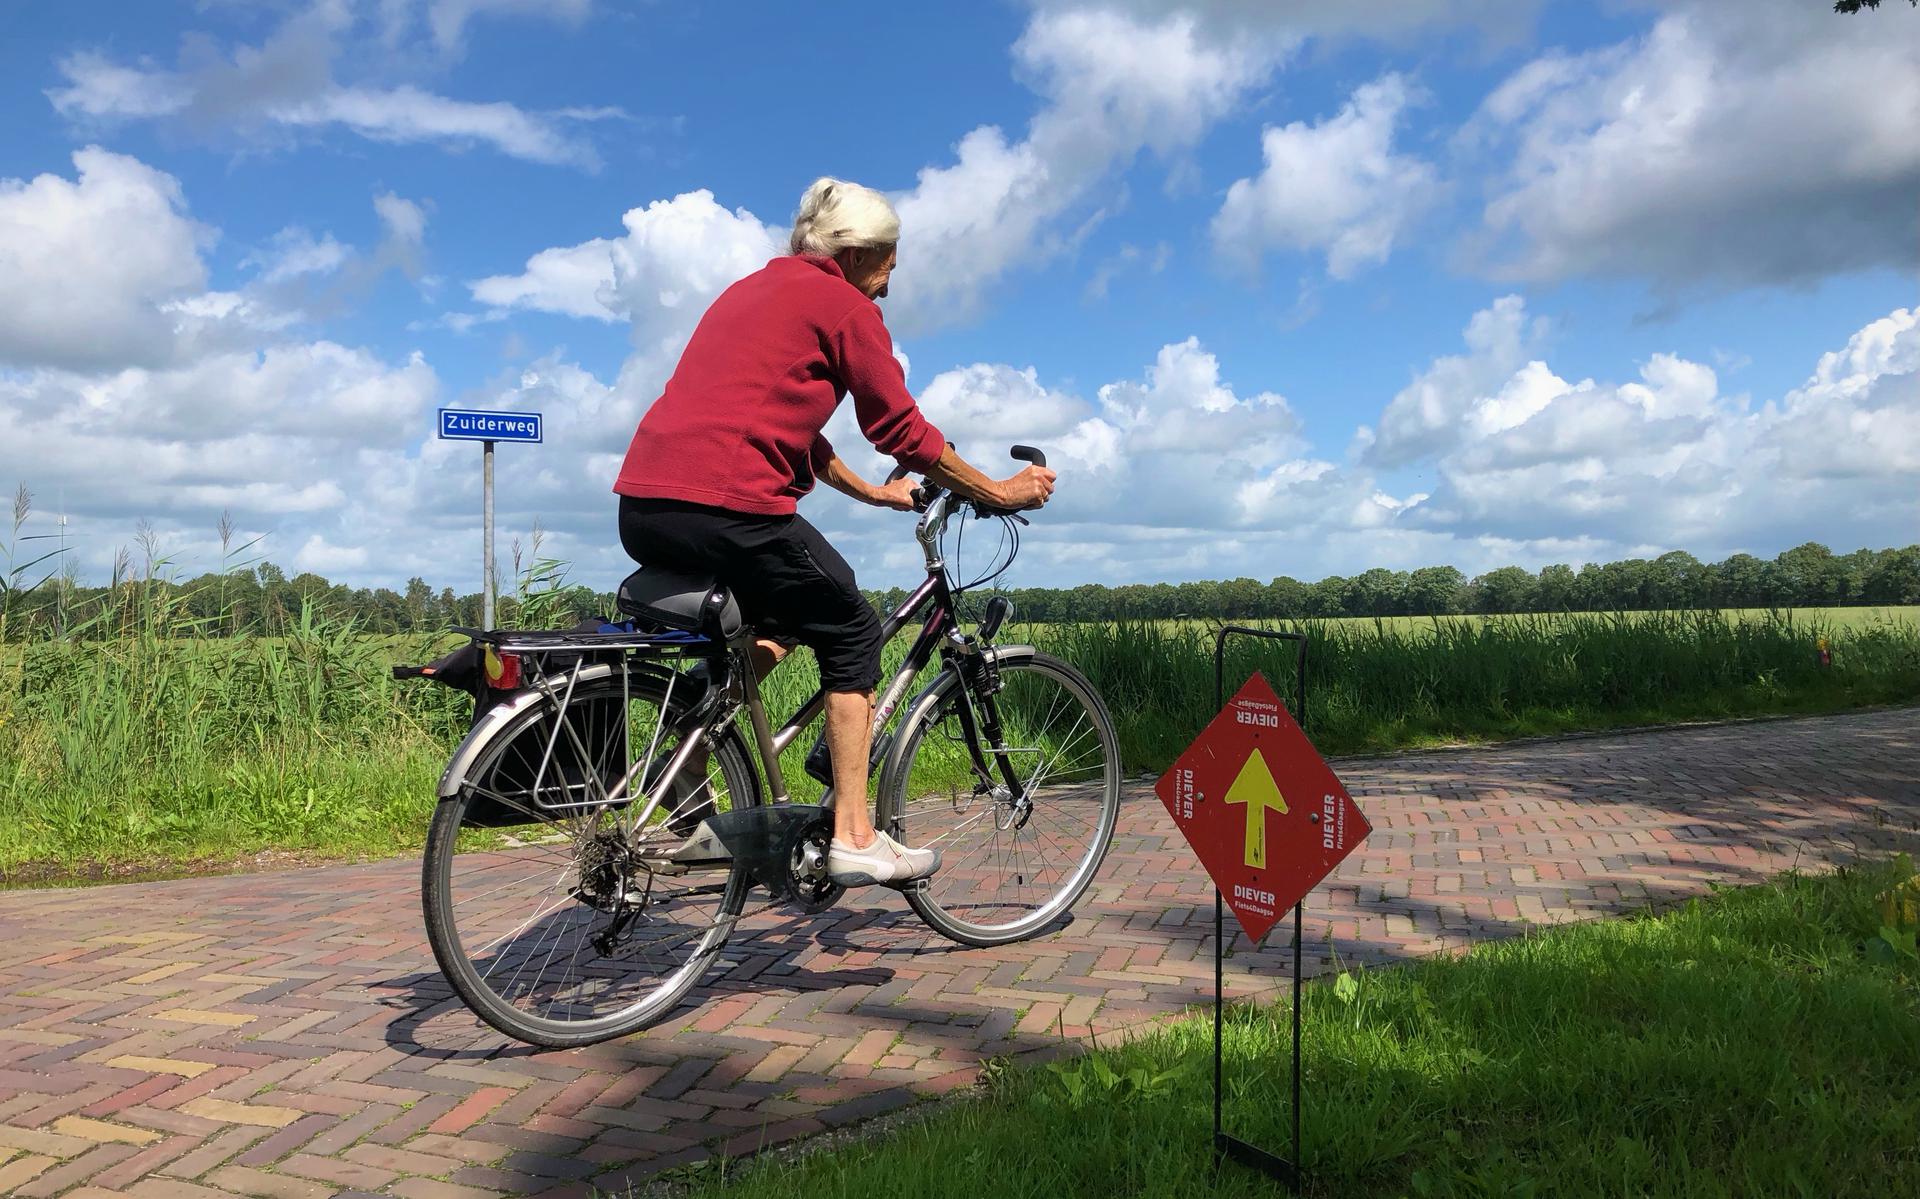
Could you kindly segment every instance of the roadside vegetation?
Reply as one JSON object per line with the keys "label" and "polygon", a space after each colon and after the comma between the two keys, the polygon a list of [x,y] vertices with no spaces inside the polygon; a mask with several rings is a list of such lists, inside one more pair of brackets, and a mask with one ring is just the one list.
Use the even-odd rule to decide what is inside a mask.
{"label": "roadside vegetation", "polygon": [[[441,632],[379,633],[312,596],[273,622],[251,618],[243,600],[249,546],[227,546],[234,567],[183,588],[149,539],[115,586],[51,622],[23,617],[44,581],[45,561],[16,524],[0,586],[0,884],[224,868],[263,852],[308,857],[379,855],[414,850],[423,838],[440,767],[468,724],[468,698],[428,682],[393,682],[391,664],[426,661],[461,642]],[[1309,735],[1330,755],[1568,731],[1737,716],[1822,712],[1920,700],[1920,609],[1738,612],[1690,611],[1274,622],[1311,638]],[[1118,721],[1124,767],[1132,773],[1162,770],[1213,713],[1212,620],[1143,619],[1014,625],[1002,637],[1032,641],[1085,670]],[[519,627],[566,627],[580,611],[563,564],[538,557],[538,543],[501,610]],[[1290,648],[1243,640],[1232,643],[1227,672],[1230,688],[1258,668],[1284,693],[1294,682]],[[799,706],[817,683],[809,654],[799,654],[770,678],[766,696],[777,719]],[[818,792],[791,753],[785,765],[790,790],[803,799]],[[905,635],[887,649],[890,669],[906,651]]]}
{"label": "roadside vegetation", "polygon": [[[1920,1193],[1920,1095],[1910,1071],[1920,1056],[1920,958],[1913,957],[1913,865],[1906,861],[1718,893],[1663,914],[1547,929],[1449,956],[1313,981],[1303,998],[1303,1149],[1309,1196],[1583,1196],[1888,1195]],[[1214,1165],[1211,1153],[1211,1020],[1191,1017],[1134,1042],[1047,1064],[991,1068],[982,1093],[879,1138],[780,1162],[711,1164],[689,1172],[691,1197],[824,1196],[1270,1196],[1282,1188],[1234,1164]],[[1290,1154],[1290,1010],[1284,1002],[1230,1008],[1225,1039],[1228,1128],[1237,1135],[1282,1156]]]}
{"label": "roadside vegetation", "polygon": [[[265,849],[331,857],[387,854],[414,849],[423,836],[440,767],[467,725],[467,698],[427,682],[394,683],[386,672],[394,661],[423,661],[459,643],[457,638],[370,636],[309,606],[283,635],[193,639],[163,602],[136,602],[115,638],[11,644],[0,651],[0,876],[12,882],[113,874],[126,866],[209,868]],[[1824,712],[1920,700],[1920,622],[1838,625],[1815,613],[1742,620],[1701,612],[1622,616],[1517,617],[1416,627],[1311,621],[1309,733],[1324,753],[1341,754],[1614,726],[1767,714]],[[1011,629],[1088,672],[1116,717],[1128,772],[1162,770],[1213,712],[1212,637],[1195,622],[1126,622]],[[1284,693],[1294,678],[1289,652],[1244,640],[1229,643],[1229,688],[1258,668]],[[768,680],[769,706],[783,716],[814,688],[811,660],[802,653]],[[787,781],[798,797],[818,791],[789,754]],[[889,667],[906,651],[904,637],[888,648]]]}
{"label": "roadside vegetation", "polygon": [[[1920,621],[1898,618],[1855,624],[1836,622],[1828,612],[1776,612],[1756,617],[1707,611],[1615,614],[1273,624],[1308,634],[1308,732],[1323,754],[1352,754],[1458,742],[1734,717],[1824,712],[1920,699]],[[1094,677],[1115,717],[1130,765],[1163,769],[1214,712],[1213,630],[1190,621],[1032,627],[1034,639]],[[1229,692],[1257,668],[1285,695],[1294,681],[1293,647],[1237,637],[1228,641],[1225,675]]]}

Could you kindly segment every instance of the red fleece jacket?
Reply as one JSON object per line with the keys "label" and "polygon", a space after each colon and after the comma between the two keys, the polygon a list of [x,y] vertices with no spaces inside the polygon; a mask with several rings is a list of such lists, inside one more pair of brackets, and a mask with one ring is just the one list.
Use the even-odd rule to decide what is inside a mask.
{"label": "red fleece jacket", "polygon": [[662,394],[645,414],[636,429],[613,490],[623,495],[675,499],[751,514],[791,514],[834,452],[820,432],[846,392],[852,393],[859,425],[875,447],[920,474],[937,462],[946,444],[943,434],[924,418],[909,391],[878,307],[848,282],[833,259],[787,255],[733,284],[716,299],[701,319]]}

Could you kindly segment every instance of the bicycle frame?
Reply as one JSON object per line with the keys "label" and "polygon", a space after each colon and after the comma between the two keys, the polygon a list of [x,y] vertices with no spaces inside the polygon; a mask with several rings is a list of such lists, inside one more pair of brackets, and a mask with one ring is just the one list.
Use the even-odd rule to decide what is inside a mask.
{"label": "bicycle frame", "polygon": [[[705,639],[682,636],[666,644],[647,635],[486,633],[479,635],[502,650],[537,656],[546,653],[609,650],[633,655],[622,668],[627,680],[633,676],[632,662],[699,657],[722,667],[710,685],[724,687],[736,672],[771,803],[791,802],[778,760],[825,707],[825,689],[817,689],[777,730],[771,728],[749,652],[756,638],[746,630],[717,650]],[[926,558],[927,576],[882,623],[883,644],[918,618],[922,627],[901,665],[877,697],[869,740],[869,772],[878,767],[888,743],[881,732],[900,708],[909,687],[938,653],[981,660],[980,647],[959,632],[952,589],[939,548],[941,533],[961,501],[945,492],[930,500],[915,532]],[[567,808],[638,808],[628,828],[645,827],[683,767],[702,746],[710,748],[731,716],[709,720],[696,736],[686,736],[654,779],[643,777],[654,747],[636,758],[628,744],[626,772],[611,788],[590,775],[586,784],[598,794]],[[586,666],[584,662],[554,677],[538,671],[523,696],[488,713],[501,721],[543,699],[564,711]],[[979,750],[979,731],[998,743],[999,721],[991,706],[978,715],[964,702],[959,713],[976,769],[986,778],[992,769]],[[442,797],[487,738],[470,736],[442,776]],[[558,720],[547,756],[563,730],[585,761],[592,756],[569,721]],[[997,753],[1002,780],[1017,798],[1025,791],[1007,756]],[[639,781],[645,801],[637,804],[630,791]],[[669,670],[666,702],[670,703],[675,672]],[[829,785],[821,806],[831,807],[834,793]]]}
{"label": "bicycle frame", "polygon": [[[936,650],[956,658],[978,657],[981,647],[960,633],[953,591],[940,549],[940,539],[946,523],[962,501],[950,493],[941,493],[932,498],[915,532],[926,559],[927,576],[882,623],[882,644],[887,643],[912,621],[922,619],[921,629],[901,665],[876,698],[869,738],[869,774],[878,767],[888,744],[882,732],[905,698],[909,686],[931,662]],[[750,669],[743,669],[748,709],[772,802],[782,803],[790,800],[777,760],[824,708],[825,690],[817,689],[777,731],[768,731],[756,679]],[[990,768],[979,752],[977,731],[985,731],[997,744],[1000,734],[997,715],[991,708],[978,716],[964,703],[959,713],[975,767],[985,775]],[[1025,792],[1005,754],[998,754],[1003,779],[1017,798]],[[833,806],[833,788],[829,785],[821,803],[825,808]],[[667,772],[655,789],[671,784],[672,774]],[[923,619],[920,612],[931,604]]]}

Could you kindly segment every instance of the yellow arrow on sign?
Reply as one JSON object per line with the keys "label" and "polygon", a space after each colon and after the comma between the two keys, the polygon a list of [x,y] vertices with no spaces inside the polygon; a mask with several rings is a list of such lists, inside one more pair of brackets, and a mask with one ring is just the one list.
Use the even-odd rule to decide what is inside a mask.
{"label": "yellow arrow on sign", "polygon": [[1269,809],[1280,814],[1286,814],[1290,809],[1260,751],[1256,748],[1250,754],[1225,796],[1225,803],[1246,805],[1244,861],[1248,867],[1264,868],[1266,864],[1266,814]]}

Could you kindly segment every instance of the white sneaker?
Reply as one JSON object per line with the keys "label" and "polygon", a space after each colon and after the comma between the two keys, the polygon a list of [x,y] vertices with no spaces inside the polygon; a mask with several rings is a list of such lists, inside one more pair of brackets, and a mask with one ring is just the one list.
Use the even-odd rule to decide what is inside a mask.
{"label": "white sneaker", "polygon": [[909,848],[900,844],[884,833],[876,832],[875,840],[865,848],[856,848],[837,838],[831,840],[827,863],[828,873],[833,882],[846,886],[901,883],[931,876],[940,868],[941,856],[937,850]]}

